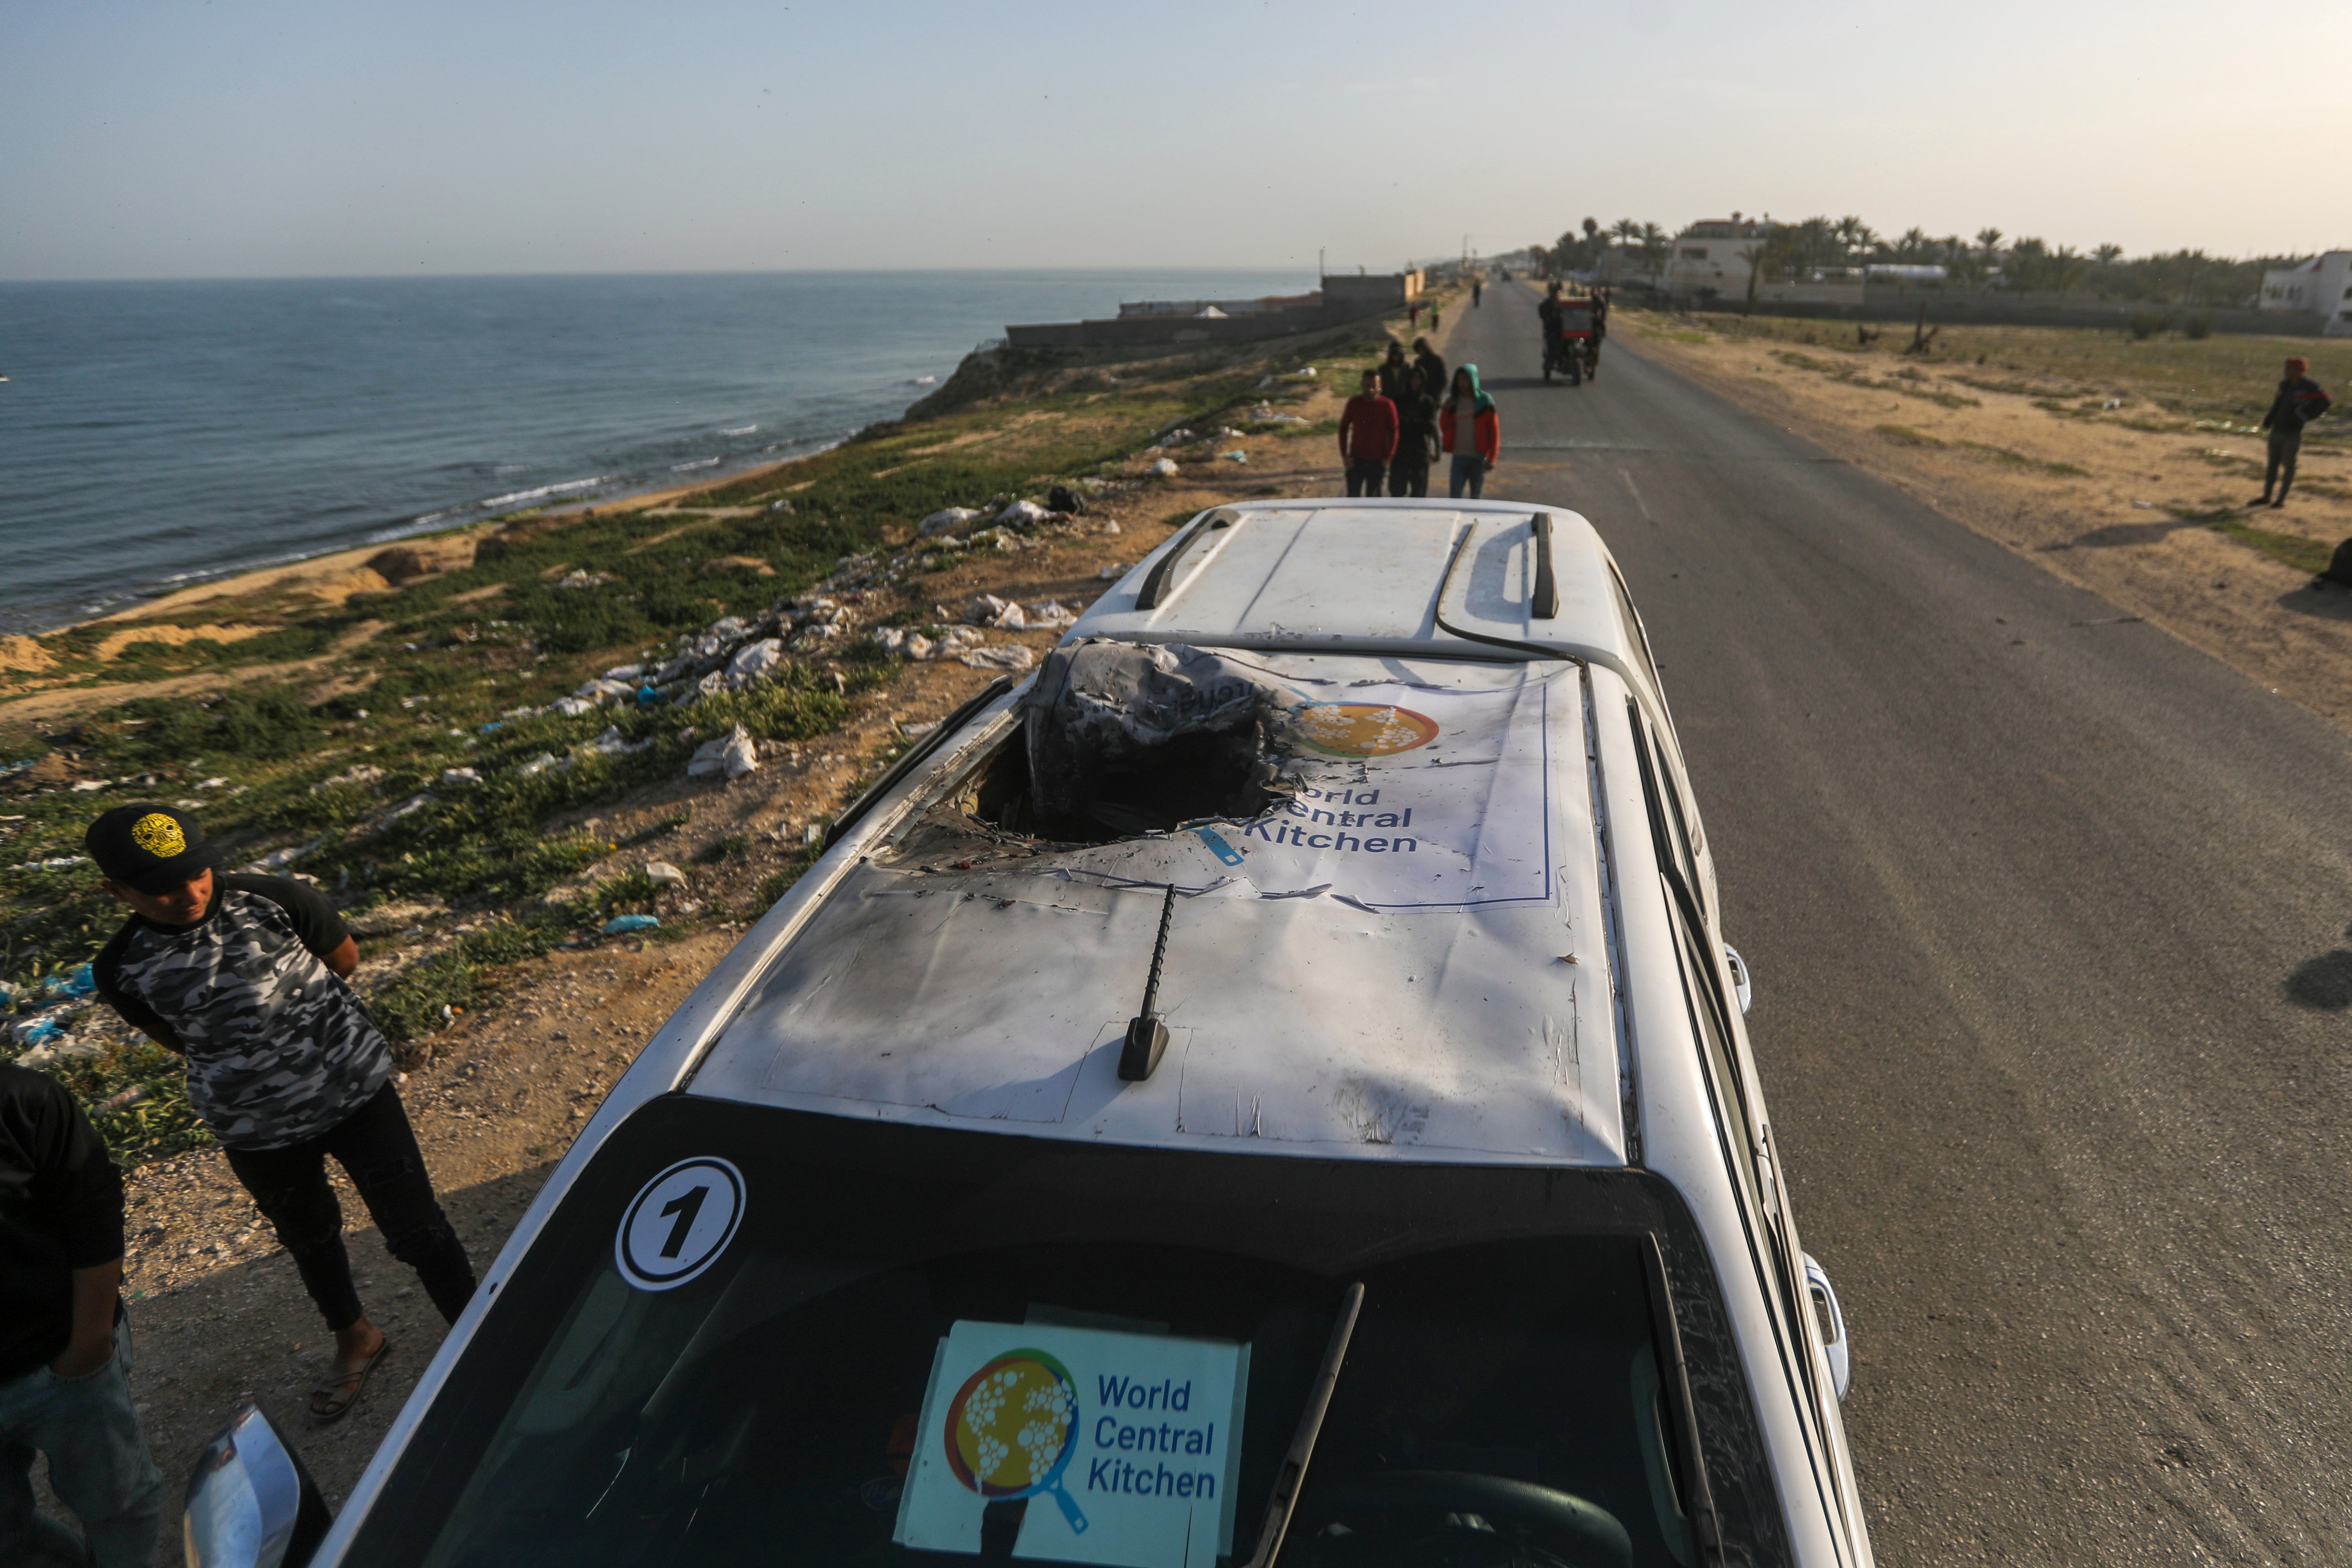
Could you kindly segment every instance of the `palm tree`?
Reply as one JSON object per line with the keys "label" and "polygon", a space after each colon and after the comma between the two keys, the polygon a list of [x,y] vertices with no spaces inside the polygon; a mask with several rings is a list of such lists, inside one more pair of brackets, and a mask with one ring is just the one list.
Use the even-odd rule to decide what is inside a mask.
{"label": "palm tree", "polygon": [[1894,254],[1898,260],[1913,263],[1924,260],[1932,243],[1923,230],[1916,226],[1904,232],[1895,242]]}
{"label": "palm tree", "polygon": [[1601,232],[1600,226],[1595,218],[1588,216],[1581,220],[1580,227],[1588,243],[1591,242]]}
{"label": "palm tree", "polygon": [[1610,234],[1621,247],[1629,247],[1636,241],[1641,234],[1643,226],[1639,222],[1629,217],[1622,217],[1611,226]]}
{"label": "palm tree", "polygon": [[1638,239],[1645,265],[1654,271],[1663,262],[1670,247],[1671,237],[1655,223],[1643,223],[1638,228]]}
{"label": "palm tree", "polygon": [[1862,237],[1869,232],[1867,226],[1858,216],[1849,216],[1837,220],[1832,230],[1842,260],[1850,258],[1864,244]]}
{"label": "palm tree", "polygon": [[2123,256],[2123,247],[2111,243],[2105,243],[2095,247],[2092,253],[2093,258],[2097,265],[2103,268],[2112,265]]}
{"label": "palm tree", "polygon": [[1979,230],[1975,237],[1977,242],[1988,260],[1997,260],[2000,253],[2003,233],[1997,228],[1989,227]]}

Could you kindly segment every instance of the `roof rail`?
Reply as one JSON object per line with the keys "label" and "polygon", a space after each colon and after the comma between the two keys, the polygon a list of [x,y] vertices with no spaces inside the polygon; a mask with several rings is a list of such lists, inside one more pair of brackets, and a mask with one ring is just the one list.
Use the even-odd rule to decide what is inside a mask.
{"label": "roof rail", "polygon": [[1176,563],[1202,532],[1232,526],[1238,519],[1228,508],[1213,509],[1198,519],[1154,564],[1139,588],[1135,605],[1138,611],[1158,608],[1163,599],[1163,590]]}
{"label": "roof rail", "polygon": [[[1463,639],[1526,653],[1539,658],[1575,662],[1575,656],[1561,649],[1484,635],[1453,626],[1443,618],[1444,601],[1461,558],[1475,531],[1475,519],[1463,531],[1453,551],[1441,581],[1432,614],[1435,627]],[[1536,522],[1546,525],[1538,536],[1542,545],[1538,576],[1538,588],[1550,580],[1548,517],[1536,513]],[[1557,607],[1557,585],[1552,584],[1551,592],[1554,612]]]}

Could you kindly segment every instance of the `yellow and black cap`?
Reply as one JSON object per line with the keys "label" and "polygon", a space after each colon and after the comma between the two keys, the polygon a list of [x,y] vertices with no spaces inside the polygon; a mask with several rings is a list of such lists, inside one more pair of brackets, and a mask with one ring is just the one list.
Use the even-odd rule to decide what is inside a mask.
{"label": "yellow and black cap", "polygon": [[85,832],[85,847],[106,879],[143,893],[160,894],[183,885],[214,867],[213,856],[194,819],[173,808],[150,802],[117,806],[100,815]]}

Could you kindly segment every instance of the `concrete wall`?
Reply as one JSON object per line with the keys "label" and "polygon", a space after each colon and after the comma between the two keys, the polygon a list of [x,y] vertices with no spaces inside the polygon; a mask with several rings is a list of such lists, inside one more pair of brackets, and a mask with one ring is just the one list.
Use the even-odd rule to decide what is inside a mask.
{"label": "concrete wall", "polygon": [[1325,278],[1321,306],[1223,317],[1143,315],[1074,322],[1007,326],[1007,346],[1018,349],[1139,348],[1254,341],[1321,330],[1404,308],[1409,292],[1418,294],[1421,274],[1415,273]]}

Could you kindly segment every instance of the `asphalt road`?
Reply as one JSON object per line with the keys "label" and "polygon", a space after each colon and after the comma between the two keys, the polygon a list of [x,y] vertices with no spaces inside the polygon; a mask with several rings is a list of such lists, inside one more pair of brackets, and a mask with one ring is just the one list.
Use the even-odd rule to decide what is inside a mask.
{"label": "asphalt road", "polygon": [[2352,1139],[2345,1126],[2352,1011],[2352,742],[2305,710],[1793,436],[1612,341],[1596,384],[1542,385],[1532,289],[1502,286],[1463,322],[1449,357],[1477,362],[1500,402],[1505,457],[1490,492],[1576,508],[1614,549],[1651,630],[1722,879],[1727,932],[1757,975],[1751,1026],[1804,1237],[1838,1284],[1858,1358],[1846,1415],[1879,1558],[1885,1563],[2352,1563]]}

